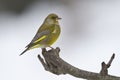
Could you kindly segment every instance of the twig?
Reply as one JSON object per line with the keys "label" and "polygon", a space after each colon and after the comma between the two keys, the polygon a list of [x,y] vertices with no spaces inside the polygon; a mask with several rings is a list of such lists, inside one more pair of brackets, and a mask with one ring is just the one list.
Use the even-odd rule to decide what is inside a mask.
{"label": "twig", "polygon": [[101,63],[102,68],[100,72],[101,75],[104,76],[108,75],[108,69],[111,65],[112,62],[115,57],[115,56],[114,52],[110,59],[108,63],[107,64],[104,62]]}

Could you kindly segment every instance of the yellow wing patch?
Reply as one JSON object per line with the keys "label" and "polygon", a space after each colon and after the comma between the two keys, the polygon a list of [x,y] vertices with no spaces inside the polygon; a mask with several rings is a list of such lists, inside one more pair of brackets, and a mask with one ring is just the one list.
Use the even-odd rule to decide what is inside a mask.
{"label": "yellow wing patch", "polygon": [[38,44],[36,45],[29,48],[32,49],[40,47],[40,44]]}
{"label": "yellow wing patch", "polygon": [[43,36],[34,42],[35,43],[36,43],[44,39],[45,38],[47,37],[45,35]]}

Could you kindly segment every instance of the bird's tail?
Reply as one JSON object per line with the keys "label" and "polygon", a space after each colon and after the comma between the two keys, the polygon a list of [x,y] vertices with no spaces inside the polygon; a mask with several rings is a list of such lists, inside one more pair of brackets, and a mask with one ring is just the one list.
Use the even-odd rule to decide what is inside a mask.
{"label": "bird's tail", "polygon": [[25,53],[25,52],[29,50],[29,48],[27,48],[18,56],[20,56]]}

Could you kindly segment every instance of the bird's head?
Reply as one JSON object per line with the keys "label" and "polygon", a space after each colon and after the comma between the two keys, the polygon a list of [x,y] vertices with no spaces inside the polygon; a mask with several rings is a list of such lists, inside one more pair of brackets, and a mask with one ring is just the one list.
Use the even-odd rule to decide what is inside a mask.
{"label": "bird's head", "polygon": [[45,22],[46,22],[50,24],[57,24],[58,22],[58,20],[62,19],[55,14],[53,13],[51,14],[50,14],[46,17]]}

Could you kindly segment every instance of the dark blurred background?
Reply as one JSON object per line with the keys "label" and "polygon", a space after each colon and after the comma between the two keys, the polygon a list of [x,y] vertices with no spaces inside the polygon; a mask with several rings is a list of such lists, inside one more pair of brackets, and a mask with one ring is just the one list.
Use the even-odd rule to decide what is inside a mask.
{"label": "dark blurred background", "polygon": [[37,0],[0,0],[0,9],[1,13],[3,11],[9,11],[14,13],[19,14],[23,12],[27,6],[29,6],[34,2]]}

